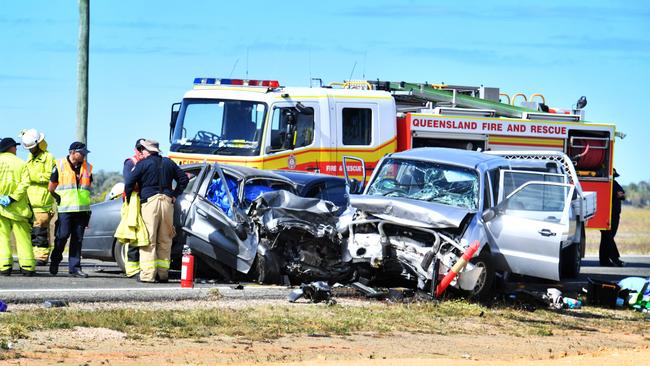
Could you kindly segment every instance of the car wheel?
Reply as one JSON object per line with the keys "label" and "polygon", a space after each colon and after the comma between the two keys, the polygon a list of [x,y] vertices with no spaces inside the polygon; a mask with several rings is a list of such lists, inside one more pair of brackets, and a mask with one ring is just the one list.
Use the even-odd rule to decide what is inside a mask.
{"label": "car wheel", "polygon": [[474,289],[470,292],[469,297],[473,299],[482,300],[486,300],[493,294],[495,273],[494,266],[491,253],[486,245],[485,249],[480,252],[479,256],[474,258],[469,262],[478,267],[483,268],[483,272],[480,276]]}
{"label": "car wheel", "polygon": [[114,258],[119,268],[124,272],[126,271],[125,266],[127,259],[127,254],[128,246],[124,245],[120,242],[116,240],[113,247],[114,248],[113,252]]}
{"label": "car wheel", "polygon": [[279,266],[275,257],[272,252],[267,250],[264,255],[257,253],[256,259],[254,264],[255,276],[254,280],[261,284],[280,284],[280,275]]}
{"label": "car wheel", "polygon": [[561,273],[563,278],[574,278],[578,276],[580,272],[581,264],[581,248],[584,241],[584,236],[579,243],[575,243],[568,247],[562,250],[561,259]]}

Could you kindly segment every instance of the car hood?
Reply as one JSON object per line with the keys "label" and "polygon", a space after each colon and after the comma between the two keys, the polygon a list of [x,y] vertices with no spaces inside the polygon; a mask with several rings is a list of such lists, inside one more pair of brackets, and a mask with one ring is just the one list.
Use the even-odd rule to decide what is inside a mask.
{"label": "car hood", "polygon": [[365,195],[350,195],[350,202],[353,207],[385,220],[394,222],[398,224],[439,229],[448,228],[456,228],[460,227],[463,220],[471,211],[467,209],[429,202],[396,197],[388,197]]}
{"label": "car hood", "polygon": [[338,221],[337,212],[339,208],[329,201],[312,198],[304,198],[283,190],[279,190],[265,193],[259,196],[251,205],[248,215],[254,220],[262,224],[265,229],[271,232],[278,232],[279,230],[291,228],[300,229],[308,232],[316,237],[332,237],[336,236],[336,225]]}

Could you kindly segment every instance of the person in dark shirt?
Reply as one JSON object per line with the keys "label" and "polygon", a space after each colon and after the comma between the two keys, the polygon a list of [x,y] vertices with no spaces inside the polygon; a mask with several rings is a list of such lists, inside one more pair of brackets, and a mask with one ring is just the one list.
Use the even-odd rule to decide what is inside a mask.
{"label": "person in dark shirt", "polygon": [[[624,266],[624,262],[620,260],[620,254],[617,248],[614,238],[617,232],[620,220],[621,206],[621,202],[625,200],[625,192],[618,182],[614,179],[613,183],[612,198],[611,221],[610,230],[601,230],[601,238],[599,250],[599,260],[601,266],[615,266],[620,267]],[[614,178],[619,177],[619,175],[614,168]]]}
{"label": "person in dark shirt", "polygon": [[[125,191],[127,202],[137,183],[141,202],[141,213],[149,234],[150,246],[140,247],[140,271],[139,282],[155,282],[157,277],[158,282],[167,282],[172,242],[175,232],[173,221],[174,203],[177,197],[181,194],[188,184],[189,180],[182,170],[170,159],[160,155],[159,142],[152,140],[141,141],[144,159],[137,164],[131,173],[126,177],[125,186]],[[172,184],[175,180],[177,186],[173,189]]]}
{"label": "person in dark shirt", "polygon": [[91,215],[90,204],[90,190],[93,179],[92,174],[92,165],[86,161],[86,157],[89,152],[84,143],[80,142],[73,142],[69,148],[69,155],[57,161],[50,178],[48,189],[57,202],[58,219],[56,224],[55,237],[55,245],[50,257],[50,265],[49,270],[52,275],[57,275],[59,264],[62,260],[62,254],[69,237],[70,238],[69,247],[68,266],[70,275],[74,277],[83,278],[89,277],[81,268],[81,255],[82,243],[85,229],[88,224]]}

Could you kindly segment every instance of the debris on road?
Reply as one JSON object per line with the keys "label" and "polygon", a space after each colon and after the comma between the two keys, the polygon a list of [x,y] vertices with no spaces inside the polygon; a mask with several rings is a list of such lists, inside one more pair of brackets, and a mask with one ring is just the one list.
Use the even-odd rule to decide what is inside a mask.
{"label": "debris on road", "polygon": [[583,288],[582,291],[586,296],[588,304],[592,306],[602,306],[611,308],[615,308],[617,304],[617,299],[621,290],[620,286],[613,282],[598,280],[590,278],[587,278],[588,283],[587,288]]}
{"label": "debris on road", "polygon": [[46,308],[66,307],[68,306],[68,302],[64,300],[45,300],[43,303],[43,307]]}
{"label": "debris on road", "polygon": [[332,298],[331,288],[326,282],[322,281],[317,281],[307,284],[302,284],[299,289],[293,290],[288,296],[288,301],[294,303],[299,299],[304,297],[305,299],[309,300],[314,303],[324,302],[329,305],[335,305],[337,301]]}

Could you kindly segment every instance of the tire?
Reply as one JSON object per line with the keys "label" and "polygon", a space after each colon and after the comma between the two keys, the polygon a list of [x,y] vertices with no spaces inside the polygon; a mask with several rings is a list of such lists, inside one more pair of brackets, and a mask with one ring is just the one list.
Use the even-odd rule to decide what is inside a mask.
{"label": "tire", "polygon": [[253,265],[254,273],[254,280],[261,284],[280,284],[280,273],[279,266],[272,252],[267,250],[265,254],[263,255],[258,252],[255,261]]}
{"label": "tire", "polygon": [[126,269],[125,265],[127,260],[126,255],[127,255],[126,250],[129,248],[118,241],[116,240],[115,240],[113,248],[113,255],[116,263],[123,273],[126,273]]}
{"label": "tire", "polygon": [[564,278],[574,278],[578,276],[580,272],[581,264],[581,249],[582,245],[579,243],[573,243],[572,245],[562,250],[560,263],[561,277]]}
{"label": "tire", "polygon": [[574,278],[579,275],[581,267],[581,259],[583,256],[586,244],[586,234],[584,225],[581,225],[580,232],[580,241],[574,243],[570,246],[562,250],[560,258],[560,270],[561,278]]}
{"label": "tire", "polygon": [[477,300],[488,300],[494,293],[495,271],[491,253],[488,247],[486,245],[485,247],[478,256],[474,258],[469,262],[476,266],[484,268],[484,270],[478,280],[475,288],[469,292],[469,298]]}

